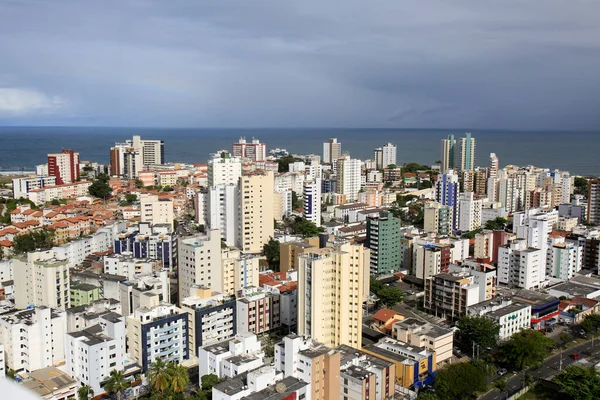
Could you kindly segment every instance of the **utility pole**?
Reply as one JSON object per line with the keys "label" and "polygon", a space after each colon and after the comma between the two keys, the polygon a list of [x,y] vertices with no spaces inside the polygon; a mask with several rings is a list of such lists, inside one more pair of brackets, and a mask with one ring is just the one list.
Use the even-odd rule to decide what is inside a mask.
{"label": "utility pole", "polygon": [[559,372],[563,371],[562,370],[563,356],[563,349],[561,345],[560,357],[559,368]]}

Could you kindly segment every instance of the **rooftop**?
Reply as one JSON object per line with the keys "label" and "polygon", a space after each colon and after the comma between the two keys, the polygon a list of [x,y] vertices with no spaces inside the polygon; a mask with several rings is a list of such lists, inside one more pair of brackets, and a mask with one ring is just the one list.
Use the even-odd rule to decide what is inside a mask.
{"label": "rooftop", "polygon": [[276,382],[275,385],[270,386],[260,391],[245,397],[246,400],[282,400],[288,398],[293,393],[309,385],[309,384],[290,376]]}
{"label": "rooftop", "polygon": [[511,304],[490,312],[486,315],[489,317],[494,318],[500,318],[506,315],[511,314],[515,312],[531,306],[528,304],[517,302]]}
{"label": "rooftop", "polygon": [[600,290],[600,287],[592,287],[585,285],[580,284],[573,282],[566,282],[556,285],[552,286],[547,289],[554,290],[567,293],[572,296],[584,296],[584,297],[593,293]]}
{"label": "rooftop", "polygon": [[431,337],[436,338],[442,337],[453,333],[453,331],[433,324],[425,321],[419,320],[415,318],[409,318],[396,322],[392,326],[404,329],[410,329],[418,331],[418,333]]}
{"label": "rooftop", "polygon": [[535,291],[526,289],[520,289],[514,296],[515,299],[521,300],[528,303],[538,305],[545,304],[554,300],[559,301],[556,297],[550,295]]}

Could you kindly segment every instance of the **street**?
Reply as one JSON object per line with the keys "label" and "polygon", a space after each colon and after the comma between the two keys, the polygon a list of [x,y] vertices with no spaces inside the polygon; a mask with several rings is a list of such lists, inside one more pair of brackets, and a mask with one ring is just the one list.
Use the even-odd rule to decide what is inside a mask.
{"label": "street", "polygon": [[[598,349],[598,340],[595,340],[593,352],[590,354],[592,347],[590,340],[562,351],[562,369],[570,365],[600,354],[600,349]],[[541,367],[535,370],[528,371],[531,376],[536,380],[541,379],[545,379],[549,380],[559,372],[561,359],[560,353],[546,359]],[[508,389],[509,396],[518,391],[522,388],[521,379],[525,372],[522,372],[507,379]],[[501,393],[496,389],[493,390],[481,396],[480,400],[502,400],[506,399],[506,393]],[[575,353],[580,353],[581,357],[578,361],[570,357]]]}

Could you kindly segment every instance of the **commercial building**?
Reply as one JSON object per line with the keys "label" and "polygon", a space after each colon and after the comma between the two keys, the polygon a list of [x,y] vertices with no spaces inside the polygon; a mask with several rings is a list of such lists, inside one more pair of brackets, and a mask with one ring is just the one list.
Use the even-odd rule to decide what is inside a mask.
{"label": "commercial building", "polygon": [[358,198],[358,194],[361,188],[361,161],[358,159],[352,159],[347,155],[336,160],[337,171],[336,174],[336,192],[346,197],[346,201],[356,201]]}
{"label": "commercial building", "polygon": [[437,370],[437,359],[435,353],[424,348],[408,345],[391,338],[381,338],[379,342],[365,346],[363,351],[374,356],[390,362],[394,363],[396,376],[395,383],[405,388],[419,388],[432,383],[434,374]]}
{"label": "commercial building", "polygon": [[232,150],[233,156],[242,159],[247,159],[251,161],[264,161],[266,158],[266,145],[262,143],[257,139],[253,138],[249,144],[243,136],[237,143],[233,143]]}
{"label": "commercial building", "polygon": [[262,252],[263,247],[274,235],[273,201],[274,185],[273,173],[269,171],[265,172],[259,172],[241,177],[239,187],[240,203],[240,210],[239,214],[240,218],[239,235],[237,241],[237,247],[245,253],[258,253]]}
{"label": "commercial building", "polygon": [[188,328],[189,324],[188,320],[189,316],[187,312],[173,305],[163,303],[153,307],[142,307],[135,310],[133,315],[127,317],[127,343],[128,351],[145,372],[149,368],[150,364],[158,359],[168,362],[173,362],[180,364],[189,357]]}
{"label": "commercial building", "polygon": [[514,334],[520,331],[520,330],[529,328],[531,321],[531,305],[519,302],[515,302],[506,306],[490,312],[484,315],[500,325],[499,338],[501,341],[509,338]]}
{"label": "commercial building", "polygon": [[362,327],[362,304],[369,291],[369,250],[360,245],[346,242],[333,242],[329,247],[321,249],[310,249],[299,257],[298,282],[298,330],[299,334],[310,336],[314,339],[332,348],[342,344],[357,348],[361,347]]}
{"label": "commercial building", "polygon": [[55,176],[34,176],[36,177],[16,178],[12,179],[13,191],[13,197],[16,199],[23,198],[27,198],[30,191],[33,190],[41,189],[47,186],[56,186],[57,184]]}
{"label": "commercial building", "polygon": [[80,161],[79,154],[73,150],[62,150],[62,153],[48,154],[48,175],[56,178],[56,184],[59,185],[74,183],[80,179]]}
{"label": "commercial building", "polygon": [[337,160],[341,157],[342,153],[342,143],[338,142],[336,138],[332,138],[323,144],[323,163],[328,164],[335,164]]}
{"label": "commercial building", "polygon": [[340,353],[312,339],[295,335],[288,335],[279,343],[274,346],[274,365],[277,371],[282,371],[285,377],[294,377],[309,384],[311,393],[308,398],[313,399],[336,400],[340,398]]}
{"label": "commercial building", "polygon": [[371,274],[384,274],[399,270],[401,262],[400,255],[401,221],[393,216],[391,212],[380,212],[378,217],[367,217],[367,230],[366,245],[370,250],[370,268]]}
{"label": "commercial building", "polygon": [[209,345],[198,348],[198,357],[199,377],[209,374],[217,375],[220,378],[233,378],[239,375],[262,366],[265,355],[261,348],[261,344],[256,335],[252,333],[247,332],[235,335],[235,337]]}
{"label": "commercial building", "polygon": [[453,353],[453,331],[416,318],[407,318],[393,323],[391,334],[392,338],[409,345],[425,348],[435,353],[438,364],[451,358]]}
{"label": "commercial building", "polygon": [[41,306],[33,309],[15,311],[0,315],[0,343],[4,344],[5,360],[7,368],[17,371],[31,371],[50,366],[57,366],[65,361],[64,340],[67,326],[66,321],[66,315],[64,311]]}
{"label": "commercial building", "polygon": [[173,210],[173,202],[171,199],[161,198],[157,195],[147,194],[142,194],[140,197],[141,219],[141,223],[151,223],[152,225],[163,224],[173,224],[174,217]]}
{"label": "commercial building", "polygon": [[204,287],[192,287],[189,292],[190,296],[184,298],[181,302],[181,308],[189,314],[188,322],[189,340],[189,344],[192,354],[197,355],[198,348],[227,340],[233,337],[236,333],[236,304],[235,297],[213,291]]}
{"label": "commercial building", "polygon": [[106,313],[98,318],[98,324],[87,327],[81,330],[68,333],[64,339],[66,359],[66,371],[83,385],[88,385],[96,393],[103,393],[102,384],[112,370],[123,371],[126,357],[126,337],[124,317],[115,313]]}
{"label": "commercial building", "polygon": [[513,296],[513,300],[526,304],[531,305],[531,315],[530,326],[534,329],[542,329],[557,322],[560,313],[559,308],[560,300],[550,295],[539,292],[526,289],[522,289]]}
{"label": "commercial building", "polygon": [[17,308],[24,309],[30,306],[42,306],[65,309],[70,307],[69,299],[70,297],[70,275],[69,277],[70,266],[67,260],[63,259],[56,259],[54,250],[47,250],[45,251],[31,252],[21,256],[13,257],[13,270],[15,285],[15,304]]}
{"label": "commercial building", "polygon": [[200,234],[190,237],[180,238],[178,244],[178,271],[179,293],[179,301],[181,302],[190,292],[191,287],[195,285],[203,286],[215,291],[220,291],[223,285],[221,261],[221,239],[218,230],[211,230],[205,235]]}

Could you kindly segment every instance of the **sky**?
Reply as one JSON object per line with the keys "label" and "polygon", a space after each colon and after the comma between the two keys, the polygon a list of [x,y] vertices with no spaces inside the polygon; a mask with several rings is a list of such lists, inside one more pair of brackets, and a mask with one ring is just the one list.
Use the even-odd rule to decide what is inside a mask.
{"label": "sky", "polygon": [[0,125],[144,126],[169,127],[338,127],[596,130],[600,131],[600,0],[482,0],[217,0],[0,0]]}

